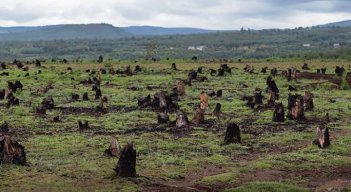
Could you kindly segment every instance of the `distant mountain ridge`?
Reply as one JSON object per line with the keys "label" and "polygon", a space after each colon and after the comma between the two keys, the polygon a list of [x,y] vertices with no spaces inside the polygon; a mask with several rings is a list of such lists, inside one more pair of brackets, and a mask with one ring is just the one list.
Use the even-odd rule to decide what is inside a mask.
{"label": "distant mountain ridge", "polygon": [[[9,27],[0,27],[0,41],[26,41],[49,40],[59,40],[82,39],[115,39],[136,36],[149,36],[172,35],[206,34],[207,33],[222,32],[222,30],[209,30],[197,28],[170,28],[151,26],[140,26],[120,27],[116,27],[110,24],[101,23],[97,24],[65,24],[59,25],[37,26],[31,26],[27,27],[23,26]],[[318,25],[315,27],[351,27],[351,19],[343,21],[322,25]]]}
{"label": "distant mountain ridge", "polygon": [[196,34],[200,34],[207,33],[216,32],[216,30],[210,30],[195,28],[183,28],[179,27],[175,28],[170,28],[151,26],[131,26],[129,27],[120,27],[123,29],[127,32],[132,34],[136,36],[147,36],[166,35],[179,35]]}
{"label": "distant mountain ridge", "polygon": [[116,38],[127,37],[133,35],[126,32],[122,29],[115,27],[109,24],[68,24],[66,25],[57,25],[34,27],[16,27],[0,28],[0,40],[5,41],[22,41],[45,40],[56,40],[79,39],[97,39],[104,38],[102,39]]}
{"label": "distant mountain ridge", "polygon": [[345,20],[343,21],[335,22],[322,25],[318,25],[318,27],[351,27],[351,20]]}
{"label": "distant mountain ridge", "polygon": [[116,27],[112,25],[108,24],[100,23],[102,24],[68,24],[56,25],[25,27],[21,26],[15,27],[0,27],[0,41],[24,41],[47,40],[58,40],[81,39],[113,39],[126,37],[139,36],[147,36],[170,35],[204,34],[205,33],[216,32],[213,30],[209,30],[194,28],[169,28],[149,26]]}

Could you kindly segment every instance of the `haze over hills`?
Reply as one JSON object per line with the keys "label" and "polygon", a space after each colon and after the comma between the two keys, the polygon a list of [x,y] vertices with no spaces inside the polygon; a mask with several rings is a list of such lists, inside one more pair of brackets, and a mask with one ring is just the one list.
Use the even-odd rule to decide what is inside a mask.
{"label": "haze over hills", "polygon": [[[0,41],[25,41],[48,40],[58,40],[81,39],[115,39],[127,37],[138,36],[151,36],[174,35],[204,34],[209,33],[220,32],[224,32],[220,30],[210,30],[195,28],[170,28],[150,26],[140,26],[120,27],[116,27],[112,25],[108,24],[100,23],[102,24],[68,24],[62,25],[34,26],[26,27],[22,26],[14,27],[0,27]],[[351,27],[351,20],[342,21],[323,25],[319,25],[316,27],[331,27],[335,26],[340,27]]]}
{"label": "haze over hills", "polygon": [[343,21],[337,22],[325,24],[323,25],[319,25],[319,27],[351,27],[351,20],[347,20]]}

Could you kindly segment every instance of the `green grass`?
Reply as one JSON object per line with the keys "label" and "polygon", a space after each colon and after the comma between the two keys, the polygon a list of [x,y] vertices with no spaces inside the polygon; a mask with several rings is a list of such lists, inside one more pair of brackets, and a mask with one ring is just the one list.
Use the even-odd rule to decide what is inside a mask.
{"label": "green grass", "polygon": [[226,190],[226,192],[307,192],[308,190],[288,184],[281,183],[277,182],[251,182],[253,183],[248,183],[243,185],[239,187],[234,189]]}

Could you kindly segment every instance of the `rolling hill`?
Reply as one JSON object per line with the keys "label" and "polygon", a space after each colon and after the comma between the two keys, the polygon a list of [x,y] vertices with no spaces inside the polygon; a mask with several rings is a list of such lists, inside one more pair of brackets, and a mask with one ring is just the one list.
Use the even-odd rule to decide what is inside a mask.
{"label": "rolling hill", "polygon": [[24,41],[47,40],[57,40],[80,39],[112,39],[132,36],[132,34],[128,33],[121,29],[113,26],[109,24],[72,24],[68,25],[57,25],[37,27],[23,27],[1,28],[0,31],[2,31],[0,38],[1,41]]}

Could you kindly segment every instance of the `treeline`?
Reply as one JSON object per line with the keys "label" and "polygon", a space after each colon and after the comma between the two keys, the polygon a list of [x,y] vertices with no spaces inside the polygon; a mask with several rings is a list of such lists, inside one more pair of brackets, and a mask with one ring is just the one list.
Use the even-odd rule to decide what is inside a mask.
{"label": "treeline", "polygon": [[230,59],[251,58],[255,59],[272,58],[299,58],[322,59],[327,58],[334,59],[351,59],[351,28],[340,28],[332,27],[330,28],[302,28],[281,30],[277,29],[269,30],[246,30],[226,32],[220,32],[208,34],[164,36],[144,37],[134,37],[118,39],[86,40],[62,40],[42,41],[20,42],[0,42],[0,60],[25,59],[39,58],[46,59],[58,58],[77,59],[87,60],[97,58],[100,54],[107,58],[117,60],[164,59],[168,58],[177,59],[186,59],[195,56],[201,59]]}

